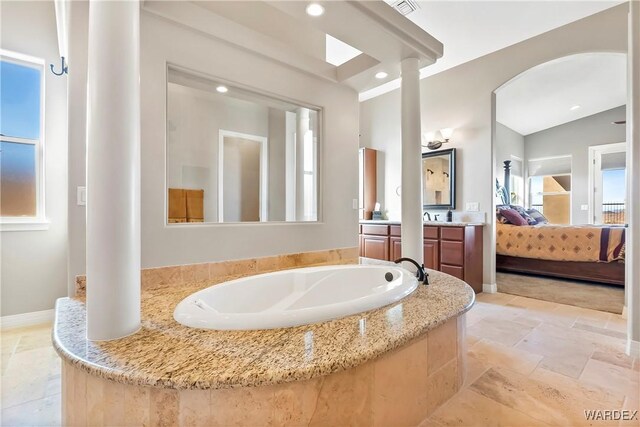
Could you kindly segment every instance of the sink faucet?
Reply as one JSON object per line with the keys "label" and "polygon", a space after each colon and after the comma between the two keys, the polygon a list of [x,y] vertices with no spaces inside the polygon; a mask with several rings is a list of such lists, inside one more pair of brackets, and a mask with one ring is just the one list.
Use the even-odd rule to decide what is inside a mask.
{"label": "sink faucet", "polygon": [[421,266],[418,262],[410,258],[404,257],[398,259],[393,262],[398,264],[404,261],[410,262],[417,268],[416,277],[420,281],[425,285],[429,285],[428,274],[423,263]]}
{"label": "sink faucet", "polygon": [[431,221],[431,214],[430,216],[429,212],[425,211],[423,214],[423,221],[426,215],[428,221]]}

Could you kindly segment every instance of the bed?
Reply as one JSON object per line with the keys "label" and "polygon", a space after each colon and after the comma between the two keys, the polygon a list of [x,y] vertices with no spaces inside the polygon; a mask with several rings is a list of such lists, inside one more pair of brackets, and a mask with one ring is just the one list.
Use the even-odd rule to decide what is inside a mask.
{"label": "bed", "polygon": [[496,240],[496,266],[499,271],[534,274],[573,279],[624,286],[625,276],[625,230],[624,226],[566,225],[513,225],[498,222]]}

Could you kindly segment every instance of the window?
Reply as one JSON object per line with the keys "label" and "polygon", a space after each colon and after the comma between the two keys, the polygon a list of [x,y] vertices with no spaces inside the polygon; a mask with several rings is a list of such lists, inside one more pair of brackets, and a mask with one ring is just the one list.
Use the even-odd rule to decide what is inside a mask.
{"label": "window", "polygon": [[44,61],[36,58],[1,50],[0,55],[0,90],[2,94],[0,104],[0,216],[2,224],[13,223],[44,223],[43,148],[42,134],[44,119],[43,101],[44,85]]}
{"label": "window", "polygon": [[529,201],[530,207],[538,210],[544,214],[551,224],[571,224],[571,156],[558,157],[530,160],[528,164],[529,170]]}

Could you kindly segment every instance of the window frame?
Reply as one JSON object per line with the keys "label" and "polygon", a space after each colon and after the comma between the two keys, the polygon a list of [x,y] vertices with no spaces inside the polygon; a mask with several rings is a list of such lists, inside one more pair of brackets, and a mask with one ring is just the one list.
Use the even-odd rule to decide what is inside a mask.
{"label": "window frame", "polygon": [[46,71],[44,59],[4,49],[0,49],[0,61],[7,62],[35,69],[40,72],[40,118],[38,139],[32,139],[8,136],[0,136],[0,140],[4,142],[16,143],[34,145],[36,149],[35,161],[36,189],[36,216],[0,216],[0,231],[20,231],[43,230],[48,229],[49,222],[46,217],[45,206],[45,92],[45,73]]}

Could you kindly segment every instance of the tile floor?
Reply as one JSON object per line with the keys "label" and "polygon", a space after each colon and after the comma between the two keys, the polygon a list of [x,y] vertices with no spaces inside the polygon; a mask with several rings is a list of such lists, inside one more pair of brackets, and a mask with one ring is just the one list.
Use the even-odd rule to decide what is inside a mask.
{"label": "tile floor", "polygon": [[[467,378],[463,389],[424,422],[423,426],[509,426],[640,425],[638,419],[629,422],[611,421],[587,422],[584,410],[639,410],[640,362],[624,355],[626,322],[618,315],[499,293],[478,295],[477,305],[467,314],[467,339],[468,345]],[[1,375],[2,401],[1,426],[60,426],[60,362],[51,345],[49,325],[2,332]]]}

